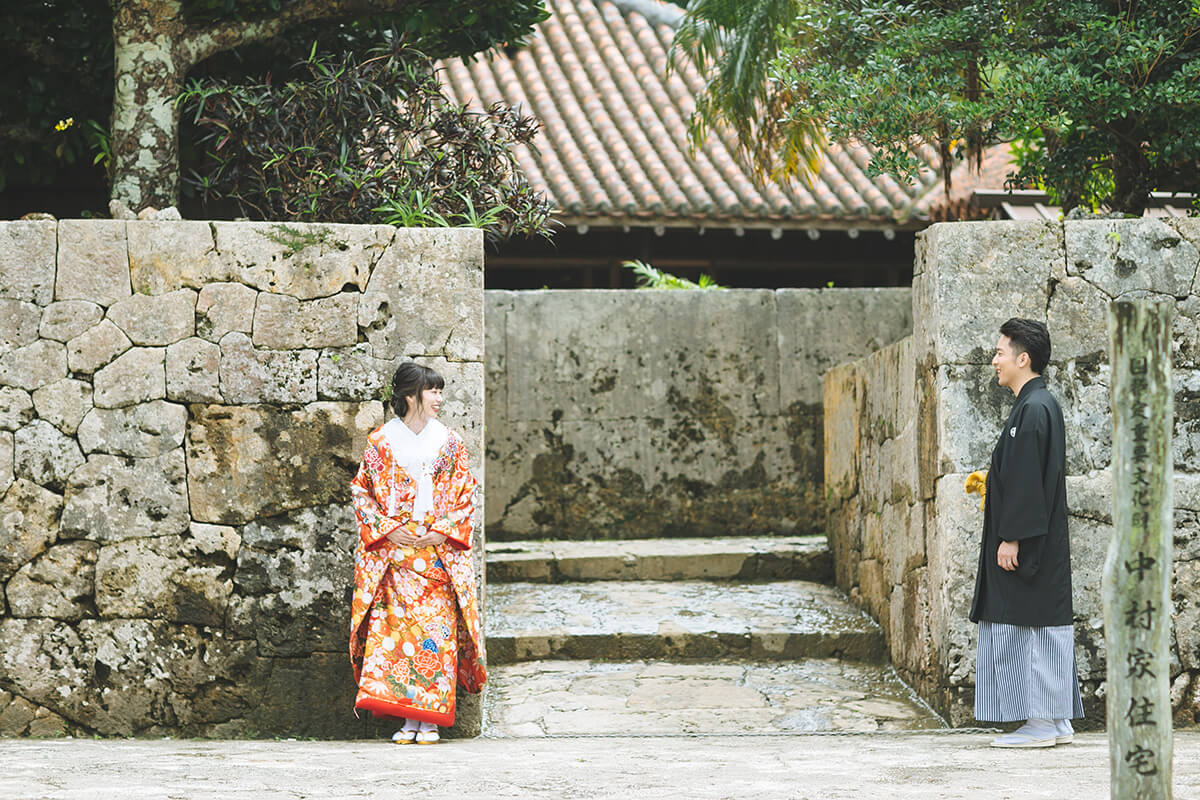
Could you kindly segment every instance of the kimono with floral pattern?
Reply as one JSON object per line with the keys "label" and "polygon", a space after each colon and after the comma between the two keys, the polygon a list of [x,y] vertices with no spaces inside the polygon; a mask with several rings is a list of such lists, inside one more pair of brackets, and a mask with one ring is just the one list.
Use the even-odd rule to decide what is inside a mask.
{"label": "kimono with floral pattern", "polygon": [[[445,726],[454,724],[455,685],[475,694],[486,683],[485,652],[477,606],[475,577],[470,549],[476,482],[470,471],[463,439],[450,430],[433,466],[433,508],[422,521],[411,518],[417,491],[417,480],[396,463],[382,427],[371,434],[351,490],[360,534],[356,549],[349,650],[358,690],[354,706],[380,716],[415,719]],[[413,533],[420,524],[447,537],[444,543],[435,547],[409,548],[394,544],[385,537],[399,527]]]}

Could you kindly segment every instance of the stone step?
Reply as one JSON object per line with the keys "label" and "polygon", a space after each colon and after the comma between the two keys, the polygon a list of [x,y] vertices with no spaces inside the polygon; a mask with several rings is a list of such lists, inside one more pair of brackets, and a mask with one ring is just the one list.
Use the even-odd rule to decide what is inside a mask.
{"label": "stone step", "polygon": [[825,583],[833,583],[832,558],[823,535],[804,537],[739,537],[588,541],[570,541],[550,540],[489,543],[487,549],[487,569],[489,584],[520,581],[552,583],[570,581],[627,580],[670,581],[710,579],[767,580],[791,579]]}
{"label": "stone step", "polygon": [[946,726],[888,666],[810,659],[790,662],[745,662],[713,661],[685,663],[656,661],[607,662],[601,661],[537,661],[492,667],[489,674],[489,688],[484,707],[484,734],[494,736],[708,734],[781,734],[807,732],[867,732],[939,729]]}
{"label": "stone step", "polygon": [[881,628],[832,587],[802,580],[753,583],[701,581],[654,582],[596,581],[583,583],[548,584],[525,582],[492,584],[488,587],[487,638],[489,663],[500,664],[541,659],[664,659],[732,657],[765,660],[809,658],[840,658],[859,662],[886,663],[887,653]]}

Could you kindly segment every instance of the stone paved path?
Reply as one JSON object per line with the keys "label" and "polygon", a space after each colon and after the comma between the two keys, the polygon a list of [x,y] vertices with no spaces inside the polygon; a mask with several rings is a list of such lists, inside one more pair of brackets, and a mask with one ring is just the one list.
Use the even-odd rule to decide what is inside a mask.
{"label": "stone paved path", "polygon": [[754,735],[805,732],[866,732],[935,729],[945,726],[889,668],[882,630],[832,586],[829,555],[820,538],[727,538],[596,542],[506,542],[489,549],[488,634],[490,673],[484,728],[486,735],[525,737],[633,733],[649,735],[709,734]]}
{"label": "stone paved path", "polygon": [[890,667],[811,658],[803,661],[674,663],[670,662],[540,661],[496,667],[492,673],[492,687],[485,705],[485,729],[489,735],[530,737],[622,731],[641,734],[754,734],[829,731],[862,732],[941,729],[945,724],[898,679]]}

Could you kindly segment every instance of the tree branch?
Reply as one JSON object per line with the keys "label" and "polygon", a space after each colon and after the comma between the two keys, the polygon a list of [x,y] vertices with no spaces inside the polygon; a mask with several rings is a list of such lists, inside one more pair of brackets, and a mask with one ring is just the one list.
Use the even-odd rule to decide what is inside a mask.
{"label": "tree branch", "polygon": [[395,13],[418,5],[414,0],[300,0],[269,18],[255,21],[228,22],[206,26],[189,28],[180,47],[189,68],[215,54],[239,46],[272,38],[297,25],[322,19],[333,20],[349,19],[375,14]]}

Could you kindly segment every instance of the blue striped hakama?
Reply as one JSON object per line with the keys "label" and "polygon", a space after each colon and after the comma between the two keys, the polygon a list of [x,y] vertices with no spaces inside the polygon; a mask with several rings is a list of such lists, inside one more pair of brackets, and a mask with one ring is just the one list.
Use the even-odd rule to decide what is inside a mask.
{"label": "blue striped hakama", "polygon": [[976,667],[975,716],[979,721],[1002,722],[1024,721],[1031,718],[1057,720],[1083,717],[1083,711],[1075,661],[1073,626],[1024,627],[981,620],[978,625],[978,643]]}

